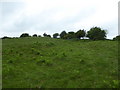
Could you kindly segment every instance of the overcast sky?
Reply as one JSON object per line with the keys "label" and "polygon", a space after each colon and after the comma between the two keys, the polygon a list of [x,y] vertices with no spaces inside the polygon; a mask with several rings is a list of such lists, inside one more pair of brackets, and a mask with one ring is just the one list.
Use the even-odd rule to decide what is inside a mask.
{"label": "overcast sky", "polygon": [[31,35],[35,34],[42,35],[43,35],[43,33],[51,34],[51,35],[57,32],[58,33],[62,32],[64,30],[67,32],[72,31],[76,32],[77,31],[80,29],[84,29],[87,31],[91,29],[89,28],[96,26],[100,27],[105,30],[107,30],[107,38],[111,38],[111,39],[117,35],[118,35],[118,1],[120,0],[0,0],[0,37],[7,36],[14,37],[18,37],[23,33],[28,33]]}

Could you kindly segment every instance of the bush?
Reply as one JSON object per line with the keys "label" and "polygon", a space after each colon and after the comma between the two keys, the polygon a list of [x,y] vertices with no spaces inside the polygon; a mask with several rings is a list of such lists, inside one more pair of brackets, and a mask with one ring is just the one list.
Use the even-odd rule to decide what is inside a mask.
{"label": "bush", "polygon": [[20,37],[29,37],[31,36],[27,33],[23,33]]}
{"label": "bush", "polygon": [[34,34],[33,37],[37,37],[37,34]]}
{"label": "bush", "polygon": [[64,38],[65,39],[71,39],[75,38],[75,33],[73,32],[67,32],[69,33],[65,35]]}
{"label": "bush", "polygon": [[50,46],[54,46],[55,44],[51,42],[48,42],[44,45],[49,47]]}
{"label": "bush", "polygon": [[120,42],[120,35],[119,35],[115,37],[114,36],[113,40],[119,40]]}
{"label": "bush", "polygon": [[12,39],[9,37],[5,36],[0,39]]}
{"label": "bush", "polygon": [[39,65],[44,65],[51,66],[52,64],[52,60],[48,59],[50,58],[41,57],[37,59],[36,58],[36,63]]}
{"label": "bush", "polygon": [[57,33],[53,34],[53,38],[57,38],[59,35],[60,34]]}
{"label": "bush", "polygon": [[41,35],[38,35],[38,37],[41,37]]}

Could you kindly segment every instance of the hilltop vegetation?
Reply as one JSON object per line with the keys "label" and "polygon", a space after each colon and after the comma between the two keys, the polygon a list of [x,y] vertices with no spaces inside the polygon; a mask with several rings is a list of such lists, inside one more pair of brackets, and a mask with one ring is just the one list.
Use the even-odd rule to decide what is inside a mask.
{"label": "hilltop vegetation", "polygon": [[[58,38],[58,37],[62,39],[80,39],[86,37],[87,37],[91,40],[105,40],[106,38],[106,33],[107,35],[106,30],[103,30],[99,27],[93,27],[88,31],[87,32],[83,29],[82,31],[81,29],[76,32],[72,31],[67,33],[66,31],[62,31],[59,35],[59,33],[55,33],[53,34],[53,38]],[[20,38],[27,37],[31,37],[28,33],[22,33],[24,34],[20,35]],[[45,33],[44,32],[43,37],[50,37],[51,39],[51,35]],[[32,37],[37,37],[41,37],[41,35],[33,34]],[[10,38],[11,37],[4,36],[2,39]]]}
{"label": "hilltop vegetation", "polygon": [[3,57],[2,61],[3,65],[2,64],[3,71],[2,73],[3,77],[3,88],[114,88],[118,87],[118,54],[117,41],[101,40],[101,41],[79,40],[72,40],[56,39],[45,37],[26,37],[28,38],[8,39],[3,39]]}

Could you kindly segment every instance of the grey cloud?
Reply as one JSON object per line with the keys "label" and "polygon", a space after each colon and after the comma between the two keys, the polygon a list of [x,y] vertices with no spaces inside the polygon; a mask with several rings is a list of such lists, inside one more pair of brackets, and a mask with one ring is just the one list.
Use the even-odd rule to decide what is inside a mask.
{"label": "grey cloud", "polygon": [[100,27],[105,30],[107,30],[107,38],[113,39],[112,38],[118,35],[118,26],[117,19],[112,20],[111,22],[107,22],[102,24],[101,25]]}
{"label": "grey cloud", "polygon": [[88,18],[95,13],[95,11],[96,10],[92,9],[93,11],[91,12],[90,13],[91,9],[88,9],[80,12],[76,15],[71,17],[72,16],[69,16],[66,18],[58,22],[53,22],[46,24],[46,23],[40,27],[38,28],[40,29],[44,29],[44,30],[48,29],[53,31],[53,33],[59,31],[65,30],[70,31],[75,31],[75,27],[73,25],[75,24],[73,23],[80,22],[83,20]]}
{"label": "grey cloud", "polygon": [[2,10],[2,14],[4,17],[8,17],[10,13],[11,14],[13,14],[16,10],[20,11],[18,10],[21,9],[24,5],[24,3],[20,2],[0,2],[0,3],[2,6],[1,5]]}
{"label": "grey cloud", "polygon": [[[68,17],[57,22],[56,23],[53,19],[52,21],[52,17],[55,16],[53,15],[60,11],[62,9],[58,9],[54,8],[56,9],[52,9],[44,11],[35,16],[25,16],[25,14],[23,15],[10,26],[9,28],[5,29],[5,32],[19,33],[22,32],[20,33],[25,32],[29,32],[30,29],[32,29],[35,31],[33,32],[38,31],[45,33],[44,32],[48,33],[46,32],[50,32],[50,34],[52,34],[56,32],[60,32],[64,30],[69,31],[73,31],[75,30],[74,23],[79,22],[85,19],[89,18],[89,16],[93,15],[95,13],[95,9],[92,8],[81,11],[77,14],[74,16],[72,16],[68,15]],[[92,9],[92,13],[91,11]]]}
{"label": "grey cloud", "polygon": [[[93,6],[94,7],[90,6],[92,7],[82,9],[82,11],[78,11],[78,13],[77,14],[73,16],[69,15],[65,18],[62,19],[58,21],[55,21],[52,19],[54,15],[55,14],[60,11],[64,10],[64,8],[54,8],[46,10],[43,10],[45,11],[39,13],[39,14],[32,16],[26,16],[26,12],[25,11],[23,16],[22,14],[19,19],[15,20],[12,24],[12,25],[7,28],[4,28],[4,32],[7,33],[12,33],[9,35],[14,35],[18,33],[27,32],[29,33],[29,29],[30,31],[31,29],[38,32],[39,31],[44,33],[45,31],[46,33],[49,32],[51,34],[58,32],[59,33],[64,30],[69,31],[76,31],[76,27],[74,27],[74,23],[80,22],[84,21],[84,20],[89,18],[97,12],[95,7]],[[4,18],[4,20],[13,20],[8,16],[13,16],[17,14],[15,13],[20,11],[18,10],[22,10],[24,6],[24,3],[12,2],[3,2],[2,5],[2,14]],[[108,29],[109,31],[109,36],[113,36],[116,35],[116,31],[113,32],[115,33],[112,33],[114,29],[115,31],[116,29],[116,19],[115,21],[107,23],[107,24],[105,23],[100,25],[104,28],[104,27],[108,27],[104,29]],[[78,29],[83,29],[82,27]],[[107,26],[110,25],[110,27]],[[14,18],[13,19],[14,21]]]}

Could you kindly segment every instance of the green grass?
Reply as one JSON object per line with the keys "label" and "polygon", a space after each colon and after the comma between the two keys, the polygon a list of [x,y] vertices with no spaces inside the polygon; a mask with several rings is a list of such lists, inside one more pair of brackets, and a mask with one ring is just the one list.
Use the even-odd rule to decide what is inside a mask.
{"label": "green grass", "polygon": [[87,41],[81,40],[78,41],[70,40],[55,39],[49,38],[21,38],[19,39],[4,39],[3,41],[2,71],[2,80],[3,88],[117,88],[118,86],[118,55],[117,57],[118,47],[117,49],[118,44],[117,41],[93,41],[85,40]]}

